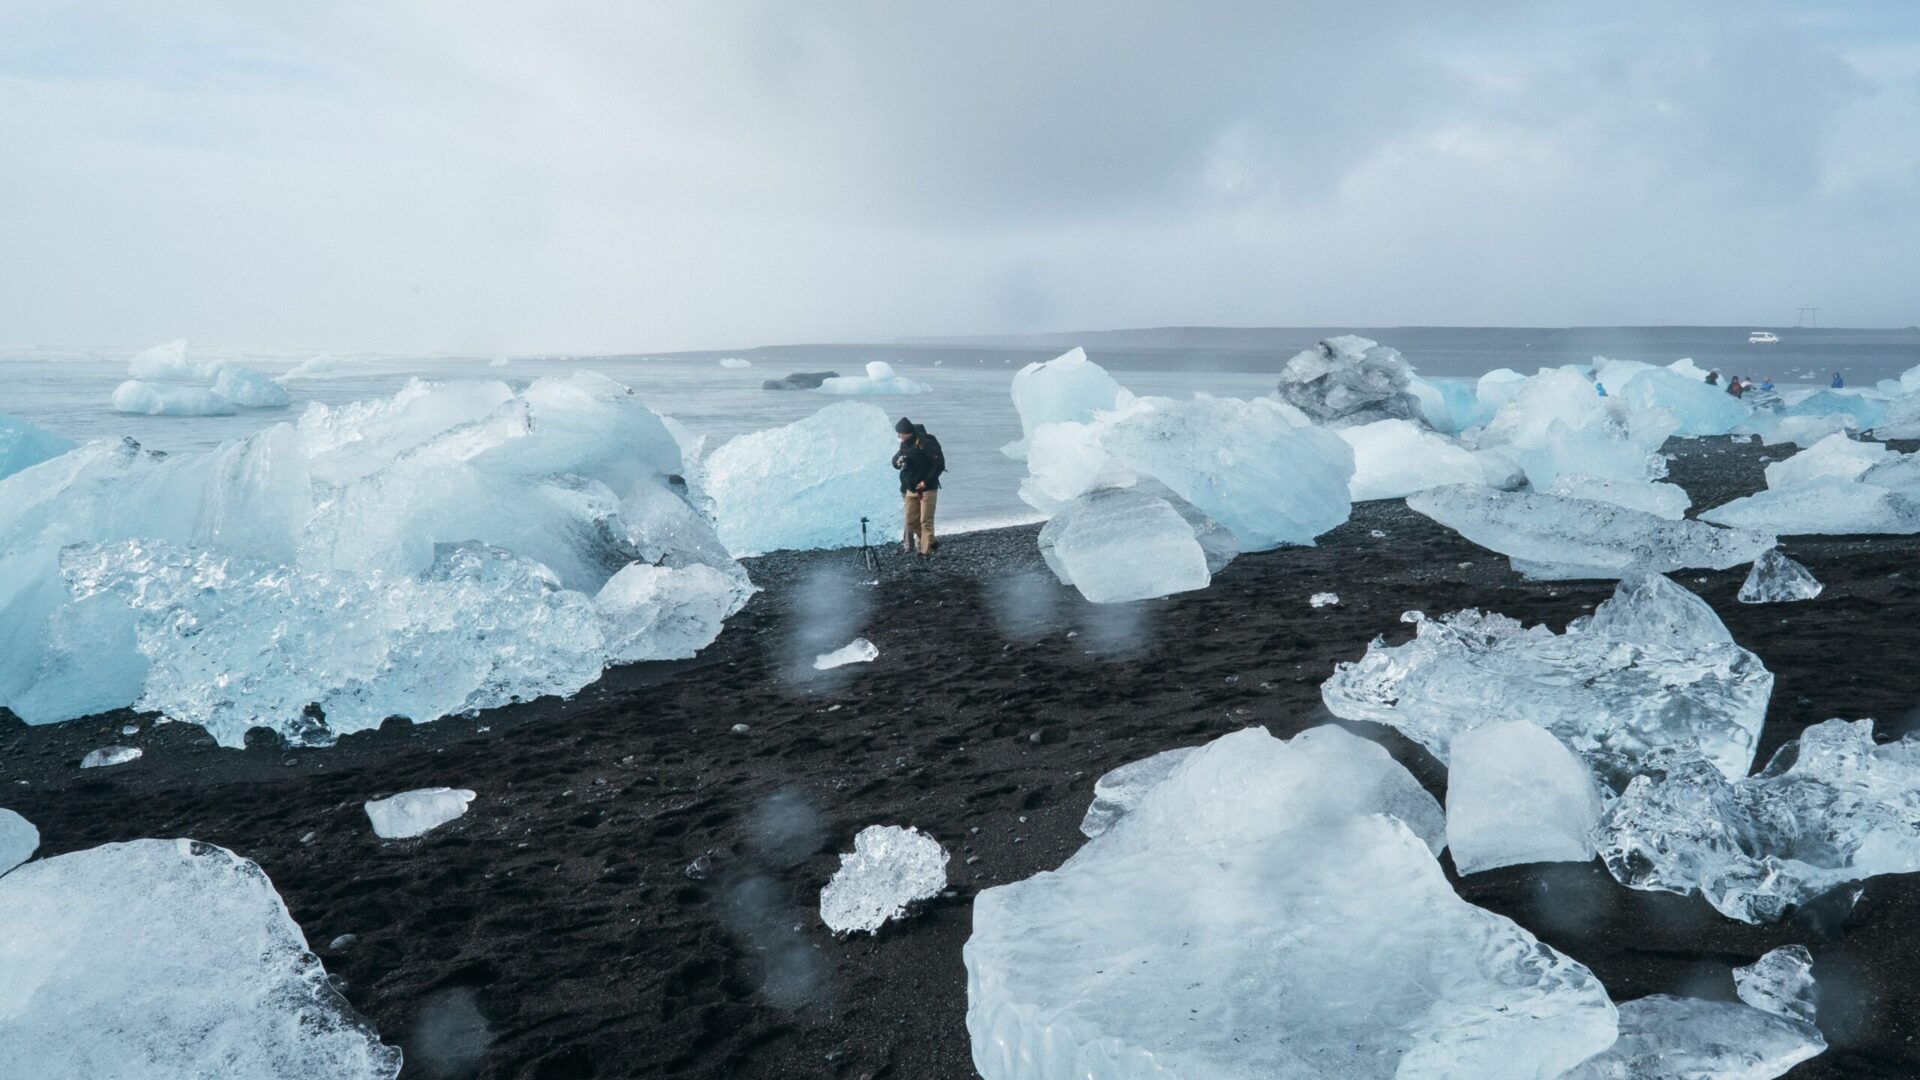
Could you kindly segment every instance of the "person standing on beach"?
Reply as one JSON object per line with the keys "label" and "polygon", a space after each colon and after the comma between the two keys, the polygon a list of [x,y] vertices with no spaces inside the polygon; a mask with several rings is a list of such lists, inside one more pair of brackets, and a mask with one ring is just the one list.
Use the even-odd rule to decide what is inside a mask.
{"label": "person standing on beach", "polygon": [[903,551],[914,552],[916,537],[920,556],[929,556],[937,545],[934,534],[934,525],[941,475],[944,471],[944,455],[937,438],[927,432],[926,428],[903,416],[894,426],[900,445],[892,463],[899,472],[904,511]]}
{"label": "person standing on beach", "polygon": [[1830,388],[1835,389],[1839,389],[1844,388],[1845,384],[1841,373],[1835,371],[1830,384]]}

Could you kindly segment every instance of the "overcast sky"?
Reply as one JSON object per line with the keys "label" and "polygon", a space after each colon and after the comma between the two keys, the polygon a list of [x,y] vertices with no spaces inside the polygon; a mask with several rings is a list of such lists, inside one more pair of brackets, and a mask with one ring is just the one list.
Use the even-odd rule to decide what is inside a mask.
{"label": "overcast sky", "polygon": [[0,6],[0,343],[135,346],[184,335],[203,345],[504,351],[641,351],[902,336],[1166,325],[1785,323],[1798,305],[1820,305],[1823,322],[1860,326],[1920,324],[1920,3],[1062,3],[380,2],[85,3],[8,0]]}

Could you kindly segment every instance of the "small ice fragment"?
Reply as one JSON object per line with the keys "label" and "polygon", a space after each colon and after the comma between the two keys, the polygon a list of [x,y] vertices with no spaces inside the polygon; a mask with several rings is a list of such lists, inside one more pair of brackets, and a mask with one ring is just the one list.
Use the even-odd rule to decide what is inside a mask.
{"label": "small ice fragment", "polygon": [[730,369],[746,369],[752,366],[751,361],[740,357],[725,357],[718,361],[720,367]]}
{"label": "small ice fragment", "polygon": [[713,860],[710,855],[703,855],[697,857],[684,868],[684,876],[691,880],[705,880],[711,875],[713,868]]}
{"label": "small ice fragment", "polygon": [[475,795],[473,790],[436,787],[403,792],[386,798],[366,802],[365,809],[377,836],[385,839],[417,837],[464,815]]}
{"label": "small ice fragment", "polygon": [[338,951],[352,946],[358,942],[357,934],[347,933],[335,937],[329,944],[330,951]]}
{"label": "small ice fragment", "polygon": [[4,875],[15,867],[25,862],[39,846],[39,834],[37,828],[18,813],[8,809],[0,808],[0,875]]}
{"label": "small ice fragment", "polygon": [[1761,555],[1754,563],[1737,596],[1739,602],[1752,604],[1813,599],[1821,593],[1824,587],[1805,566],[1789,558],[1776,547]]}
{"label": "small ice fragment", "polygon": [[1385,538],[1389,535],[1386,531],[1378,529],[1372,529],[1369,533],[1370,537],[1378,539],[1381,538]]}
{"label": "small ice fragment", "polygon": [[745,723],[737,723],[731,727],[730,731],[734,734],[747,734],[750,730],[750,726]]}
{"label": "small ice fragment", "polygon": [[1463,875],[1514,864],[1590,860],[1596,852],[1590,834],[1604,811],[1599,789],[1587,766],[1549,732],[1523,719],[1484,724],[1452,739],[1446,804],[1448,844],[1458,871]]}
{"label": "small ice fragment", "polygon": [[112,746],[92,750],[82,760],[79,767],[83,769],[113,766],[130,762],[141,757],[144,753],[140,748],[121,746]]}
{"label": "small ice fragment", "polygon": [[127,736],[138,734],[140,730],[139,726],[135,724],[126,724],[122,726],[121,734]]}
{"label": "small ice fragment", "polygon": [[1811,970],[1812,956],[1805,946],[1795,944],[1777,948],[1763,955],[1753,965],[1733,969],[1733,976],[1738,996],[1750,1006],[1778,1015],[1810,1023],[1814,1022],[1816,1013],[1815,986]]}
{"label": "small ice fragment", "polygon": [[857,638],[847,645],[828,653],[818,655],[812,664],[815,670],[828,670],[855,663],[871,662],[878,657],[879,651],[876,646],[865,638]]}
{"label": "small ice fragment", "polygon": [[936,840],[912,827],[869,826],[856,835],[853,852],[841,855],[841,866],[820,895],[821,920],[836,933],[874,932],[888,920],[902,915],[910,904],[935,896],[946,886],[949,855]]}
{"label": "small ice fragment", "polygon": [[1320,592],[1312,595],[1309,602],[1314,609],[1340,604],[1340,599],[1337,593],[1330,592]]}
{"label": "small ice fragment", "polygon": [[1827,1046],[1817,1027],[1742,1004],[1657,994],[1621,1003],[1618,1007],[1619,1037],[1609,1049],[1561,1075],[1560,1080],[1765,1080],[1783,1075],[1800,1062],[1820,1054]]}
{"label": "small ice fragment", "polygon": [[496,368],[503,368],[508,366],[510,362],[509,357],[497,357],[489,362],[489,367]]}

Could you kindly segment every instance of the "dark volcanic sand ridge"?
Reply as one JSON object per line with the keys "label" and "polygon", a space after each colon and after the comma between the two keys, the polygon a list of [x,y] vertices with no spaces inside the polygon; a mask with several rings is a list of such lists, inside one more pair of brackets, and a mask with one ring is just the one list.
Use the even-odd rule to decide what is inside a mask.
{"label": "dark volcanic sand ridge", "polygon": [[[1075,849],[1094,778],[1121,763],[1258,723],[1283,738],[1327,719],[1317,689],[1336,661],[1358,657],[1375,634],[1403,641],[1402,611],[1482,607],[1558,628],[1611,594],[1610,582],[1525,583],[1491,554],[1393,502],[1366,503],[1316,547],[1242,556],[1202,592],[1115,609],[1090,606],[1046,575],[1029,528],[951,537],[928,564],[884,552],[879,585],[867,585],[854,553],[787,553],[752,561],[762,592],[697,660],[617,669],[580,694],[417,727],[398,721],[325,750],[216,749],[198,729],[121,714],[32,730],[0,718],[0,801],[39,825],[43,857],[121,839],[188,836],[226,846],[261,863],[351,1001],[409,1053],[408,1077],[970,1077],[962,954],[976,891],[1055,867]],[[1728,968],[1788,942],[1812,947],[1829,1052],[1791,1073],[1796,1079],[1920,1074],[1920,874],[1873,879],[1851,915],[1817,910],[1773,928],[1723,919],[1701,900],[1618,887],[1597,863],[1502,868],[1459,882],[1464,898],[1508,915],[1593,969],[1618,1001],[1657,991],[1732,998]],[[1920,697],[1917,538],[1794,539],[1785,546],[1828,587],[1813,603],[1748,606],[1733,599],[1746,570],[1674,575],[1710,601],[1739,640],[1778,676],[1758,760],[1821,719],[1875,717],[1883,738],[1909,729]],[[918,825],[952,851],[951,894],[876,936],[836,941],[817,920],[818,893],[858,829],[869,824]],[[1761,486],[1760,466],[1789,452],[1710,439],[1675,444],[1674,476],[1704,508]],[[379,842],[360,807],[366,799],[435,784],[478,791],[469,815],[416,841]],[[1361,723],[1352,729],[1383,742],[1439,797],[1445,770],[1397,733]],[[807,662],[858,634],[878,644],[880,660],[818,675]],[[85,751],[117,742],[146,748],[133,765],[79,772]],[[1317,591],[1338,592],[1339,606],[1311,609]]]}

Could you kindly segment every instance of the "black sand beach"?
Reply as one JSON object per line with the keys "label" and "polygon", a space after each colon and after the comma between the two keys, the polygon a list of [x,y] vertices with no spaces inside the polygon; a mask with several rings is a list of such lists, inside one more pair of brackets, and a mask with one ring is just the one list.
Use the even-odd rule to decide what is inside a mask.
{"label": "black sand beach", "polygon": [[[1559,628],[1612,593],[1609,582],[1526,583],[1498,557],[1392,502],[1364,504],[1319,546],[1240,557],[1205,591],[1118,609],[1088,606],[1045,574],[1030,528],[951,537],[926,565],[886,552],[878,585],[866,584],[855,552],[780,554],[751,563],[762,592],[697,660],[621,668],[581,694],[416,727],[399,720],[324,750],[216,749],[198,729],[121,714],[33,729],[0,712],[0,802],[39,825],[43,857],[120,839],[185,836],[223,845],[260,862],[353,1004],[408,1053],[407,1077],[971,1077],[962,955],[977,891],[1055,867],[1075,848],[1094,778],[1121,763],[1256,724],[1284,737],[1327,720],[1317,689],[1337,661],[1358,657],[1375,634],[1405,639],[1400,613],[1478,606]],[[1719,916],[1704,901],[1619,887],[1597,863],[1499,869],[1459,882],[1464,898],[1508,915],[1593,969],[1618,1001],[1657,992],[1732,998],[1727,968],[1794,941],[1812,948],[1829,1051],[1790,1073],[1797,1080],[1920,1075],[1920,875],[1874,878],[1853,910],[1809,910],[1776,927],[1750,927]],[[1749,606],[1734,601],[1745,570],[1680,574],[1778,677],[1758,761],[1813,722],[1872,716],[1884,738],[1920,723],[1920,538],[1796,538],[1785,547],[1828,587],[1813,603]],[[869,824],[916,824],[952,851],[951,894],[873,937],[835,940],[817,918],[818,895],[856,831]],[[1790,451],[1708,439],[1673,444],[1674,474],[1703,509],[1761,486],[1761,465]],[[436,784],[475,789],[471,813],[419,840],[380,842],[360,806],[369,798]],[[1446,775],[1426,753],[1385,728],[1352,726],[1384,744],[1439,796]],[[821,675],[806,662],[858,635],[879,645],[878,661]],[[118,742],[146,750],[128,766],[79,772],[86,751]],[[1338,592],[1337,607],[1309,607],[1318,591]]]}

